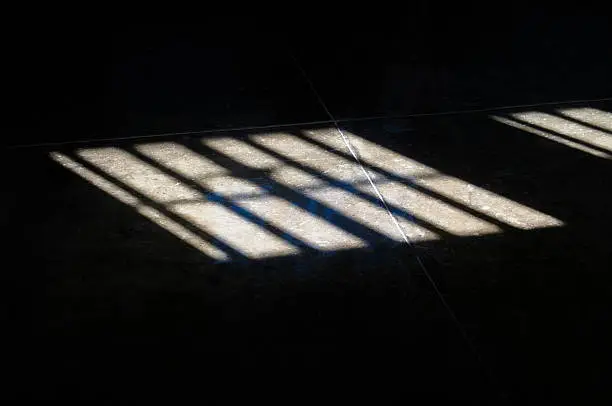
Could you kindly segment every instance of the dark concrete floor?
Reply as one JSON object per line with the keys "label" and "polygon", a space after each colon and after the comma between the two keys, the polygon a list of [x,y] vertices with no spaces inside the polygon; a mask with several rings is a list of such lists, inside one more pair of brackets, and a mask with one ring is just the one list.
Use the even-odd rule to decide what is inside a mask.
{"label": "dark concrete floor", "polygon": [[85,30],[81,38],[56,33],[23,58],[22,75],[8,87],[16,107],[2,163],[7,182],[2,214],[9,238],[4,297],[8,297],[11,383],[21,398],[111,399],[186,395],[272,397],[291,400],[298,396],[321,395],[328,385],[345,396],[457,401],[473,404],[523,404],[559,400],[601,401],[608,393],[611,253],[609,248],[612,103],[600,99],[612,96],[610,55],[600,46],[609,28],[598,18],[542,18],[535,15],[511,24],[462,25],[449,18],[443,31],[419,19],[382,30],[351,20],[358,29],[308,37],[303,25],[246,20],[210,21],[204,27],[134,27],[103,36]]}

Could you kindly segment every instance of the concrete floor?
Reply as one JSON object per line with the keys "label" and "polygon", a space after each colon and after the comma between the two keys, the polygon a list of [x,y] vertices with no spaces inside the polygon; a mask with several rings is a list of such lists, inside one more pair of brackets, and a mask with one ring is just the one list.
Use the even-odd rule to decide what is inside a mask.
{"label": "concrete floor", "polygon": [[[416,74],[399,60],[389,65],[387,80],[402,91],[389,93],[374,77],[363,93],[378,89],[378,103],[343,92],[358,75],[340,77],[335,91],[328,76],[340,64],[323,65],[308,57],[308,47],[294,49],[295,62],[272,48],[266,58],[219,45],[207,60],[197,56],[208,45],[185,30],[163,46],[140,54],[120,53],[109,77],[116,82],[105,102],[122,101],[106,112],[112,117],[88,128],[54,127],[58,118],[40,117],[28,137],[12,138],[3,163],[8,180],[3,222],[8,225],[14,262],[8,269],[5,295],[10,299],[11,330],[18,362],[10,363],[20,397],[117,397],[120,392],[174,395],[194,388],[209,391],[230,381],[242,387],[274,383],[293,393],[326,381],[337,390],[359,395],[384,384],[386,395],[481,404],[529,403],[553,399],[591,399],[605,393],[609,370],[606,328],[610,321],[610,255],[608,229],[611,223],[612,104],[608,101],[571,101],[579,97],[602,98],[609,77],[591,77],[581,85],[579,74],[564,93],[555,86],[568,77],[559,70],[538,88],[499,88],[501,97],[468,100],[475,90],[447,87],[455,99],[436,89],[424,105],[409,91]],[[193,62],[186,71],[169,62],[177,59]],[[85,122],[95,114],[95,103],[86,106]],[[487,69],[504,75],[496,58]],[[354,65],[363,79],[370,65]],[[507,102],[536,105],[500,109]],[[255,60],[276,61],[262,66],[250,63]]]}

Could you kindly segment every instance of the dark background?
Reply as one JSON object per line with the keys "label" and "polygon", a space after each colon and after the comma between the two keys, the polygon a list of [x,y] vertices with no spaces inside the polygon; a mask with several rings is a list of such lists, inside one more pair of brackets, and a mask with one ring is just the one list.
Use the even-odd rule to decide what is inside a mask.
{"label": "dark background", "polygon": [[116,20],[108,25],[89,21],[34,22],[4,38],[6,56],[4,93],[7,101],[10,144],[24,144],[65,139],[109,138],[168,132],[307,122],[330,119],[313,100],[295,65],[297,59],[336,119],[446,111],[557,101],[604,98],[610,95],[609,18],[598,13],[565,15],[548,10],[476,10],[464,6],[442,12],[434,6],[411,6],[408,13],[373,12],[368,18],[306,13],[299,18],[248,16],[203,17],[199,22],[143,24]]}

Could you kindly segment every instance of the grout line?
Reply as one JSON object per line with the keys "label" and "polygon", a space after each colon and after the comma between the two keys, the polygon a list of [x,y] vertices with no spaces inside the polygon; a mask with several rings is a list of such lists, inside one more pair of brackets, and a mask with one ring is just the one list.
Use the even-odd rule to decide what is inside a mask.
{"label": "grout line", "polygon": [[57,142],[48,142],[28,144],[22,144],[9,146],[8,149],[18,149],[39,147],[71,145],[76,144],[91,143],[113,141],[136,140],[142,139],[161,138],[173,136],[180,136],[204,134],[213,134],[226,132],[260,130],[265,129],[283,128],[299,126],[326,124],[333,124],[333,122],[326,120],[303,122],[294,123],[240,127],[221,129],[198,130],[179,132],[171,132],[155,134],[148,134],[133,136],[118,137],[98,138],[74,140]]}
{"label": "grout line", "polygon": [[[147,134],[131,136],[82,139],[67,141],[10,145],[6,148],[10,150],[20,149],[61,146],[113,141],[119,141],[140,140],[160,138],[175,136],[183,136],[205,134],[216,134],[226,132],[259,130],[327,124],[334,124],[367,121],[371,121],[385,119],[394,119],[471,114],[487,112],[554,105],[568,105],[580,103],[591,103],[605,101],[612,101],[612,96],[607,98],[557,101],[528,104],[492,107],[488,108],[460,110],[428,113],[420,113],[401,115],[385,115],[361,117],[311,121],[282,124],[275,124],[256,126],[237,127],[221,129],[197,130],[178,132],[170,132],[155,134]],[[306,74],[294,58],[293,58],[303,75]],[[323,103],[321,97],[315,92],[319,103]],[[325,111],[329,116],[329,110]],[[314,91],[312,85],[310,89]]]}
{"label": "grout line", "polygon": [[[346,146],[364,174],[381,202],[404,241],[409,247],[413,247],[413,243],[404,231],[396,217],[390,209],[386,201],[370,175],[348,137],[339,126],[338,120],[334,117],[305,71],[294,56],[291,55],[296,65],[309,85],[312,91],[341,136]],[[507,396],[495,379],[492,374],[485,365],[480,355],[469,336],[467,331],[454,312],[440,290],[421,258],[419,254],[415,252],[414,255],[418,264],[452,321],[459,330],[465,342],[480,366],[489,377],[490,381],[499,392],[499,395],[508,403]]]}
{"label": "grout line", "polygon": [[612,101],[612,97],[605,97],[607,98],[574,100],[554,101],[544,102],[529,104],[524,104],[500,106],[476,109],[454,110],[441,112],[423,113],[419,113],[400,115],[385,115],[338,119],[337,122],[344,123],[344,122],[367,121],[371,120],[392,119],[423,117],[469,114],[488,112],[493,112],[501,110],[510,110],[520,108],[525,108],[546,106],[553,105],[563,105],[585,103],[590,103],[606,101]]}
{"label": "grout line", "polygon": [[[339,126],[337,121],[332,114],[304,70],[295,58],[293,59],[321,105],[341,136],[345,144],[367,179],[369,184],[373,187],[374,191],[388,213],[406,244],[412,247],[412,243],[401,227],[397,219],[393,214],[379,189],[377,187],[371,176],[364,166],[362,162],[351,143],[349,139]],[[462,330],[464,330],[454,313],[442,295],[438,287],[418,255],[419,254],[415,254],[420,266],[439,297],[455,322],[460,324]],[[467,332],[463,335],[467,338]]]}

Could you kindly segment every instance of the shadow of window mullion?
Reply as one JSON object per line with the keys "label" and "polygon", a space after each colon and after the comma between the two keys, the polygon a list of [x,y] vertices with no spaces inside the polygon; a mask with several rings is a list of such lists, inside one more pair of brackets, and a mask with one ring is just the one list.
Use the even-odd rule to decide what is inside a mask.
{"label": "shadow of window mullion", "polygon": [[[231,194],[226,196],[226,198],[233,201],[254,200],[266,198],[270,196],[268,191],[257,193],[245,193]],[[329,188],[329,185],[316,185],[314,186],[305,186],[299,188],[303,191],[314,192],[321,191]],[[194,203],[200,201],[200,199],[177,199],[166,203],[170,205],[175,204],[185,204]],[[370,185],[369,181],[365,180],[366,181],[358,181],[351,184],[353,187],[357,185],[366,186]],[[377,184],[381,184],[380,182]]]}
{"label": "shadow of window mullion", "polygon": [[[346,232],[372,245],[385,241],[396,241],[389,237],[357,221],[350,218],[330,207],[266,176],[264,183],[261,179],[255,178],[248,179],[249,181],[261,187],[265,187],[271,184],[271,194],[280,198],[299,208],[303,209],[311,214],[329,222],[328,215],[331,215],[335,221],[329,223],[340,228]],[[183,146],[190,149],[195,152],[220,165],[225,167],[229,164],[237,168],[248,171],[251,168],[237,161],[226,154],[200,143],[195,145],[185,143]],[[316,210],[312,211],[314,205]],[[328,213],[324,216],[322,213]]]}
{"label": "shadow of window mullion", "polygon": [[237,260],[245,260],[248,258],[238,250],[227,243],[197,227],[190,222],[166,209],[164,206],[158,203],[111,175],[73,153],[65,153],[65,155],[75,162],[119,188],[132,195],[141,201],[146,205],[153,208],[200,238],[208,242],[226,254],[230,259]]}
{"label": "shadow of window mullion", "polygon": [[[329,184],[330,185],[351,193],[355,196],[382,209],[385,209],[383,203],[379,198],[357,189],[351,184],[328,176],[314,169],[310,168],[259,143],[250,139],[244,139],[243,142],[257,149],[278,159],[287,164],[305,172]],[[423,219],[419,218],[403,209],[391,204],[386,203],[392,214],[405,219],[411,223],[415,224],[439,235],[443,237],[451,237],[455,235],[434,225]]]}
{"label": "shadow of window mullion", "polygon": [[561,119],[569,121],[596,131],[605,133],[610,136],[612,136],[612,131],[606,129],[602,127],[597,126],[597,125],[586,122],[579,119],[571,116],[563,112],[553,111],[547,111],[547,115],[548,114],[555,116]]}
{"label": "shadow of window mullion", "polygon": [[[606,149],[590,143],[558,132],[554,130],[550,129],[534,124],[513,116],[508,115],[504,115],[503,118],[507,120],[541,132],[547,133],[551,135],[575,144],[577,144],[603,154],[610,155],[612,154],[612,151]],[[569,146],[557,143],[557,144],[567,148]]]}
{"label": "shadow of window mullion", "polygon": [[[506,231],[515,230],[519,228],[493,217],[464,205],[414,182],[410,180],[390,172],[384,169],[360,159],[361,163],[365,170],[379,174],[392,181],[398,182],[404,186],[415,190],[452,207],[456,208],[484,221],[488,222]],[[342,158],[354,161],[353,157],[343,152],[335,150],[331,150],[329,147],[298,132],[292,132],[291,134],[296,136],[303,140],[326,150]],[[450,234],[445,231],[441,231],[441,233]],[[429,227],[424,224],[423,227]],[[375,183],[380,184],[376,180]],[[400,212],[404,210],[400,208]],[[395,215],[397,213],[392,210]]]}
{"label": "shadow of window mullion", "polygon": [[136,158],[170,176],[188,186],[196,191],[205,195],[207,199],[218,203],[247,221],[273,234],[299,249],[309,252],[317,252],[318,250],[314,247],[288,232],[277,227],[271,224],[262,218],[225,197],[206,188],[202,185],[182,175],[154,160],[132,147],[125,147],[124,150]]}

